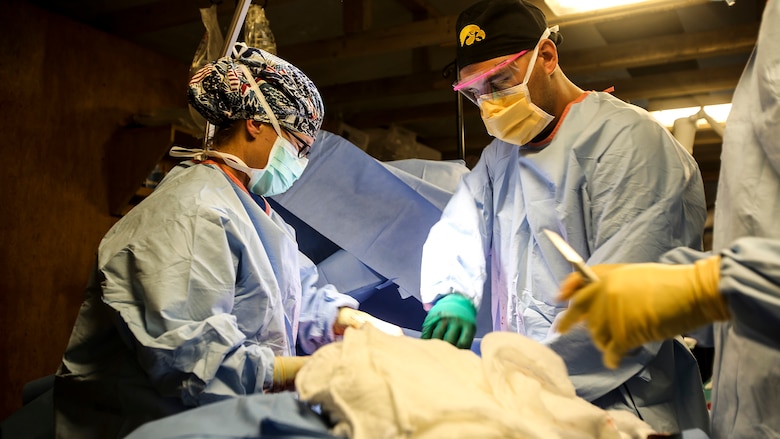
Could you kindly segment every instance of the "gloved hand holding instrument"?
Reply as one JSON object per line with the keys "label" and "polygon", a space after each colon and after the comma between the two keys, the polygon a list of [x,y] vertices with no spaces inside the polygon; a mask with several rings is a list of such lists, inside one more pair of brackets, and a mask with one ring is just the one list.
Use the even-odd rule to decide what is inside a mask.
{"label": "gloved hand holding instrument", "polygon": [[720,256],[715,255],[688,265],[672,265],[653,263],[598,265],[591,267],[600,280],[586,284],[582,275],[578,273],[570,274],[561,285],[559,300],[570,300],[568,309],[559,321],[558,328],[561,333],[565,333],[577,322],[585,320],[594,342],[604,353],[603,359],[607,367],[616,368],[626,352],[647,342],[668,339],[714,321],[729,319],[729,313],[725,297],[721,295],[718,286],[720,278]]}
{"label": "gloved hand holding instrument", "polygon": [[558,301],[570,300],[568,308],[557,323],[557,331],[564,333],[577,323],[585,319],[595,345],[603,352],[603,361],[607,367],[616,369],[625,353],[648,342],[667,339],[716,320],[727,320],[729,316],[726,300],[720,293],[718,287],[720,276],[720,256],[714,256],[701,260],[692,265],[669,265],[653,263],[631,264],[604,264],[588,267],[577,253],[555,232],[545,230],[546,235],[561,253],[579,271],[568,276],[561,285]]}

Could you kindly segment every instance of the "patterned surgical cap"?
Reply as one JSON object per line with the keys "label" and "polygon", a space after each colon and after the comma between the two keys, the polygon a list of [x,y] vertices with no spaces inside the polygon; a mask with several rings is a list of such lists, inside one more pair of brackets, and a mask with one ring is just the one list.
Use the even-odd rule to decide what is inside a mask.
{"label": "patterned surgical cap", "polygon": [[278,57],[260,49],[237,45],[233,56],[223,57],[204,66],[191,78],[188,88],[188,98],[191,105],[208,121],[217,127],[224,127],[236,120],[252,120],[272,124],[270,119],[238,64],[247,66],[281,126],[287,130],[315,137],[322,124],[324,113],[324,106],[319,92],[312,81],[298,68]]}

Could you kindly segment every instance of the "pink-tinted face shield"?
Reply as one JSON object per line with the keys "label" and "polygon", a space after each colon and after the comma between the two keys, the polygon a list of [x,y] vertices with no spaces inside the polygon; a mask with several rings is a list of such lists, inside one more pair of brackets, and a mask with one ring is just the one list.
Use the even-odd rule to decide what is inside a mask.
{"label": "pink-tinted face shield", "polygon": [[508,58],[491,68],[485,71],[476,73],[453,84],[453,90],[461,93],[477,105],[479,96],[491,94],[516,86],[522,82],[525,72],[521,71],[516,64],[515,61],[530,50],[524,50]]}

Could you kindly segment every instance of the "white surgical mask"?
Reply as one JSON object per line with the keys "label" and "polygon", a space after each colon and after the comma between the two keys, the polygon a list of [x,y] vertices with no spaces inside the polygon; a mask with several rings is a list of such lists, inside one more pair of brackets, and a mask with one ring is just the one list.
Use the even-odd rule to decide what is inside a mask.
{"label": "white surgical mask", "polygon": [[294,182],[298,180],[306,167],[308,163],[308,159],[304,157],[299,158],[297,151],[293,152],[296,148],[287,140],[278,135],[269,155],[268,163],[264,169],[253,169],[250,180],[248,185],[248,189],[255,194],[263,196],[270,196],[277,195],[286,191],[291,187]]}
{"label": "white surgical mask", "polygon": [[546,128],[554,118],[533,103],[527,85],[536,60],[540,43],[549,36],[552,30],[557,30],[553,27],[545,31],[534,49],[531,59],[522,83],[513,87],[501,91],[483,95],[478,98],[478,103],[483,121],[489,134],[506,142],[518,145],[523,145],[529,142]]}
{"label": "white surgical mask", "polygon": [[171,148],[170,155],[177,157],[194,157],[198,160],[203,160],[208,157],[218,157],[228,166],[250,176],[250,180],[247,186],[252,193],[262,196],[271,196],[280,194],[288,190],[296,180],[300,178],[308,163],[308,159],[304,157],[299,158],[295,147],[291,142],[278,135],[270,151],[267,165],[263,169],[251,168],[237,156],[215,150],[209,150],[191,149],[175,146]]}

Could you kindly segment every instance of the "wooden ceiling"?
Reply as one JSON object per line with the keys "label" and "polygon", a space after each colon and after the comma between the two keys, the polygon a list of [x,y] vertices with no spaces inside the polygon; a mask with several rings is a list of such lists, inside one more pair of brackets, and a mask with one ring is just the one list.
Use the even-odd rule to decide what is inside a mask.
{"label": "wooden ceiling", "polygon": [[[415,133],[419,142],[441,151],[445,159],[459,156],[456,95],[451,90],[452,77],[444,77],[443,70],[454,58],[454,25],[458,12],[476,1],[468,0],[254,0],[264,6],[280,55],[303,69],[321,89],[330,121],[339,121],[364,131],[396,125]],[[558,17],[540,0],[534,0],[547,14],[550,25],[559,24],[564,40],[560,47],[560,63],[565,74],[584,89],[603,90],[614,85],[614,95],[650,110],[728,103],[754,44],[765,0],[737,0],[731,7],[723,0],[654,0],[645,4],[611,9],[604,12]],[[29,0],[58,13],[190,64],[204,31],[199,9],[213,5],[207,0],[61,0],[55,1]],[[476,157],[489,140],[475,107],[467,102],[462,105],[466,156]],[[694,152],[704,173],[716,179],[720,152],[720,139],[711,129],[698,132]],[[216,3],[220,23],[226,31],[237,5],[236,0],[223,0]]]}

